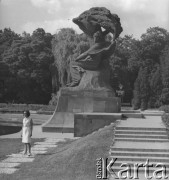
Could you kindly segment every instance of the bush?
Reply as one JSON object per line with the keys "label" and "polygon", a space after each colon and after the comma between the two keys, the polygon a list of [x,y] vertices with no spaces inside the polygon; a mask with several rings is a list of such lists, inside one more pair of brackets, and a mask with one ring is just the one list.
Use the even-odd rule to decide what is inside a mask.
{"label": "bush", "polygon": [[41,111],[41,112],[46,111],[53,111],[55,110],[55,106],[54,105],[50,105],[34,104],[10,104],[0,103],[1,112],[22,112],[26,110]]}
{"label": "bush", "polygon": [[164,113],[162,116],[162,120],[164,123],[167,129],[167,132],[169,138],[169,114],[168,113]]}
{"label": "bush", "polygon": [[169,114],[168,113],[164,113],[162,116],[162,119],[168,130],[169,130]]}
{"label": "bush", "polygon": [[159,110],[166,112],[164,113],[169,113],[169,105],[164,105],[160,107]]}
{"label": "bush", "polygon": [[6,103],[0,103],[0,108],[4,108],[8,106],[7,105]]}
{"label": "bush", "polygon": [[49,105],[56,106],[59,98],[59,94],[54,94],[53,92],[52,97],[51,101],[50,99]]}

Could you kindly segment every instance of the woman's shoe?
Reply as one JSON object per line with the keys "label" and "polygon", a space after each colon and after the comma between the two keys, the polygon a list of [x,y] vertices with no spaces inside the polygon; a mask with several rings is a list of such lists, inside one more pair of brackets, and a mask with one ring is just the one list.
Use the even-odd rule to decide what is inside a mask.
{"label": "woman's shoe", "polygon": [[31,155],[31,153],[28,153],[29,158]]}

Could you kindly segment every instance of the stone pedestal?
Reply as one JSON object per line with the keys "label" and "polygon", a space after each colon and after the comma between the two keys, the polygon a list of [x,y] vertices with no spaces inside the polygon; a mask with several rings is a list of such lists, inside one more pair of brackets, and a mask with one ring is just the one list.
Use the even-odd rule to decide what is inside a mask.
{"label": "stone pedestal", "polygon": [[122,114],[120,113],[76,113],[74,116],[74,137],[80,137],[85,136],[106,126],[106,125],[110,125],[111,123],[115,123],[116,120],[121,120],[122,118]]}
{"label": "stone pedestal", "polygon": [[89,112],[90,113],[98,113],[96,112],[103,113],[115,113],[120,112],[120,109],[121,105],[120,100],[118,97],[114,97],[114,93],[112,91],[104,89],[96,90],[81,90],[73,91],[72,92],[70,88],[65,88],[60,90],[60,92],[58,104],[54,113],[52,117],[46,123],[42,125],[42,131],[57,132],[69,133],[73,133],[74,131],[74,114],[77,113]]}

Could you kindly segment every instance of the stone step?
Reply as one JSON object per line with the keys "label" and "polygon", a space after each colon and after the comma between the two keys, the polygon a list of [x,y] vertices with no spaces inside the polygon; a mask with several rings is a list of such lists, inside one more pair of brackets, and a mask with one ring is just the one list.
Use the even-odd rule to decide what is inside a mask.
{"label": "stone step", "polygon": [[118,138],[138,138],[153,139],[166,139],[167,140],[168,139],[169,141],[167,134],[166,136],[162,135],[157,135],[159,136],[155,135],[139,135],[141,134],[136,135],[132,135],[120,134],[121,135],[115,134],[115,137]]}
{"label": "stone step", "polygon": [[62,139],[56,138],[46,138],[44,142],[62,142],[66,141],[63,137]]}
{"label": "stone step", "polygon": [[119,126],[121,127],[116,127],[116,130],[131,130],[132,131],[134,130],[137,131],[135,130],[140,131],[161,131],[166,132],[167,129],[165,128],[154,128],[140,127],[125,127]]}
{"label": "stone step", "polygon": [[159,152],[163,153],[164,152],[168,152],[169,154],[169,149],[142,149],[138,148],[140,149],[134,148],[115,148],[112,146],[110,146],[111,150],[116,151],[121,151],[136,152]]}
{"label": "stone step", "polygon": [[56,142],[36,142],[33,144],[38,145],[56,145]]}
{"label": "stone step", "polygon": [[14,172],[18,170],[18,168],[0,168],[0,174],[13,174]]}
{"label": "stone step", "polygon": [[[145,173],[145,167],[142,167],[138,168],[138,178],[135,177],[131,178],[131,179],[135,178],[133,179],[139,179],[143,180],[144,179],[140,178],[139,177],[142,173]],[[153,176],[153,172],[157,170],[161,169],[161,167],[149,167],[149,176]],[[113,171],[116,173],[118,173],[120,170],[126,170],[127,166],[126,168],[126,166],[122,167],[113,166]],[[131,174],[133,177],[134,173],[134,169],[135,168],[131,167]],[[126,171],[123,173],[123,177],[128,174],[127,173]],[[167,173],[166,173],[168,176],[168,168],[166,168]],[[119,174],[115,174],[117,175]]]}
{"label": "stone step", "polygon": [[[128,164],[133,168],[134,165],[139,164],[143,164],[143,165],[147,163],[147,161],[140,162],[126,161],[128,162],[122,161],[118,161],[118,160],[114,163],[113,167],[119,167],[123,164]],[[150,162],[149,160],[148,164],[151,165],[153,165],[153,167],[150,167],[150,169],[154,167],[155,168],[157,164],[161,164],[164,165],[168,170],[169,166],[169,163],[159,162]],[[160,165],[159,167],[161,167]]]}
{"label": "stone step", "polygon": [[131,152],[125,151],[127,152],[121,151],[122,152],[118,151],[119,152],[111,150],[109,151],[110,155],[113,155],[114,157],[119,156],[133,156],[138,157],[136,156],[141,157],[160,157],[164,158],[165,157],[169,157],[169,153],[165,152],[166,153],[162,152],[164,153],[153,152],[155,153],[150,152],[152,153],[143,152],[139,153],[141,152]]}
{"label": "stone step", "polygon": [[32,150],[32,155],[36,155],[40,154],[38,155],[45,154],[48,152],[44,150]]}
{"label": "stone step", "polygon": [[147,110],[143,111],[140,112],[144,113],[148,113],[161,114],[166,113],[164,111],[156,110]]}
{"label": "stone step", "polygon": [[121,110],[122,115],[124,113],[141,113],[141,111],[139,110]]}
{"label": "stone step", "polygon": [[121,141],[136,142],[152,142],[156,143],[159,142],[160,143],[169,142],[169,140],[161,139],[147,139],[143,138],[145,139],[141,138],[115,138],[115,141]]}
{"label": "stone step", "polygon": [[145,116],[161,116],[165,113],[164,112],[160,113],[156,113],[152,112],[153,113],[149,112],[143,112],[141,113]]}
{"label": "stone step", "polygon": [[121,156],[121,155],[119,156],[115,155],[117,156],[111,155],[110,154],[110,158],[117,158],[118,161],[129,162],[127,161],[139,162],[137,163],[142,162],[146,162],[147,159],[149,159],[149,162],[158,162],[169,163],[169,161],[168,157],[151,157],[147,158],[140,156],[142,157],[138,156],[140,157],[126,156]]}
{"label": "stone step", "polygon": [[57,147],[57,145],[56,144],[50,145],[52,144],[48,145],[50,144],[37,144],[32,147],[34,148],[50,148]]}
{"label": "stone step", "polygon": [[28,157],[22,158],[14,158],[12,157],[10,158],[11,157],[7,158],[1,161],[3,163],[9,162],[13,163],[11,162],[18,163],[29,162],[33,162],[34,160],[35,159],[31,157],[27,158]]}
{"label": "stone step", "polygon": [[142,131],[134,130],[136,131],[132,130],[133,131],[129,130],[115,130],[115,134],[146,134],[157,135],[155,134],[162,135],[166,135],[166,131]]}
{"label": "stone step", "polygon": [[[125,177],[127,178],[123,177],[122,178],[123,179],[127,180],[136,179],[143,180],[147,180],[151,178],[148,178],[148,176],[147,177],[145,176],[145,172],[139,172],[138,176],[138,178],[136,173],[136,175],[132,174],[132,177]],[[113,174],[113,176],[110,175],[108,178],[108,180],[109,180],[122,179],[120,178],[117,177],[119,176],[115,177]],[[152,177],[151,180],[157,180],[157,178],[155,177],[153,177],[153,172],[152,171],[150,175],[149,176],[150,177]],[[169,178],[167,177],[165,178],[165,177],[160,180],[165,180]],[[126,176],[126,174],[122,175],[125,176]],[[166,175],[168,176],[168,174]]]}
{"label": "stone step", "polygon": [[144,118],[144,115],[141,113],[122,113],[122,116],[125,118],[137,118],[135,119],[140,118],[138,119],[143,118]]}
{"label": "stone step", "polygon": [[34,151],[45,151],[49,148],[45,147],[32,147],[31,150]]}
{"label": "stone step", "polygon": [[15,168],[13,167],[17,168],[22,164],[20,163],[7,163],[9,162],[4,163],[0,162],[0,168]]}

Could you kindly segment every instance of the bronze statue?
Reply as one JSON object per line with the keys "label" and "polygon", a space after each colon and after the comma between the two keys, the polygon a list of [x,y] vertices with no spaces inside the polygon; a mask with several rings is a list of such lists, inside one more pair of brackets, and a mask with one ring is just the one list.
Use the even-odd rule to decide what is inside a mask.
{"label": "bronze statue", "polygon": [[[99,128],[104,125],[108,125],[110,121],[110,116],[112,121],[112,116],[108,115],[104,113],[115,113],[120,112],[121,104],[120,98],[115,97],[115,93],[111,86],[109,82],[110,76],[110,71],[109,58],[113,53],[115,49],[116,43],[115,41],[116,39],[122,31],[120,20],[117,15],[111,14],[110,11],[105,8],[96,7],[88,10],[83,13],[77,18],[73,19],[73,22],[77,24],[82,31],[94,39],[95,44],[86,51],[76,58],[71,64],[70,70],[72,78],[72,83],[67,87],[62,87],[58,94],[58,100],[57,105],[55,111],[53,115],[42,127],[42,131],[63,132],[74,132],[74,136],[83,136]],[[112,42],[108,42],[105,37],[109,33],[113,33],[113,38]],[[97,114],[98,119],[98,123],[93,123],[93,119],[88,118],[91,114],[94,119]],[[101,124],[101,120],[103,120]]]}
{"label": "bronze statue", "polygon": [[[106,61],[114,52],[116,45],[116,41],[114,40],[118,37],[122,30],[121,26],[120,21],[117,15],[114,15],[110,13],[110,11],[105,8],[92,8],[82,13],[78,18],[74,18],[73,21],[75,23],[88,35],[93,37],[94,41],[95,44],[86,51],[79,56],[73,61],[71,63],[70,70],[72,79],[72,83],[68,84],[69,88],[70,87],[78,86],[82,77],[85,72],[90,71],[100,71],[104,68],[106,68],[107,67],[103,67],[103,61]],[[109,42],[105,40],[106,35],[111,32],[112,34],[113,32],[113,38],[112,42]],[[102,31],[102,29],[103,28],[106,30]]]}

